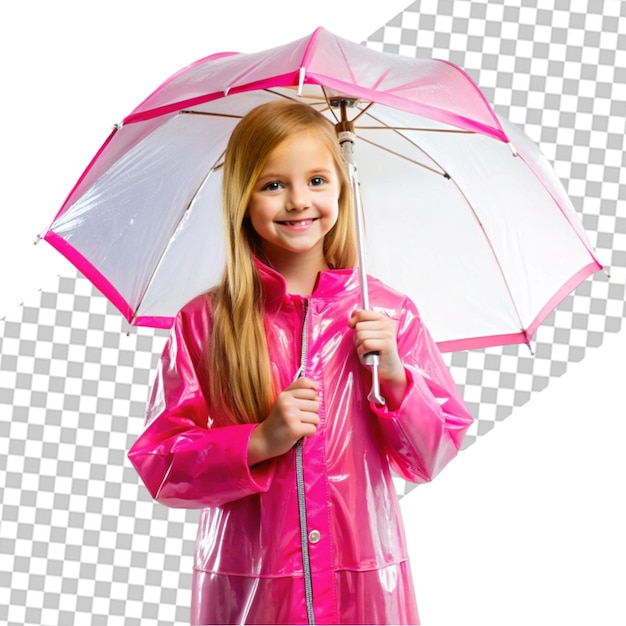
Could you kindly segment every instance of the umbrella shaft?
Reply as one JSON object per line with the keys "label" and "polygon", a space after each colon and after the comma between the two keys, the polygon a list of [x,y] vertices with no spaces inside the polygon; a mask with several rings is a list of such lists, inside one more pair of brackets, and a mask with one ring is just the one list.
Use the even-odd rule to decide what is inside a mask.
{"label": "umbrella shaft", "polygon": [[[338,134],[344,157],[348,165],[350,182],[352,187],[356,230],[359,268],[362,308],[366,310],[370,309],[365,246],[365,234],[364,217],[360,189],[353,152],[354,144],[354,132],[342,131]],[[363,359],[364,363],[371,367],[372,373],[372,386],[367,399],[383,406],[385,402],[380,393],[379,379],[378,375],[379,355],[376,351],[365,355]]]}
{"label": "umbrella shaft", "polygon": [[367,268],[365,246],[365,231],[362,206],[360,194],[359,183],[356,174],[356,169],[351,163],[350,168],[350,177],[352,182],[352,186],[355,206],[355,219],[357,235],[357,243],[362,305],[363,309],[369,309],[369,293],[367,281]]}
{"label": "umbrella shaft", "polygon": [[365,248],[365,231],[363,215],[363,210],[359,184],[354,156],[354,133],[345,131],[339,133],[339,139],[344,157],[348,165],[348,172],[353,194],[355,220],[359,268],[361,288],[362,305],[363,309],[369,309],[369,296],[367,282],[367,268]]}

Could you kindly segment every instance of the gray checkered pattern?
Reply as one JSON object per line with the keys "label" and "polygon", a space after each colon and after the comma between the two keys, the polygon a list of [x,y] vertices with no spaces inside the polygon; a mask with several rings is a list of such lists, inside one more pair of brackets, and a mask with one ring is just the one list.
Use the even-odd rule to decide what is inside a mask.
{"label": "gray checkered pattern", "polygon": [[[155,506],[126,459],[126,452],[143,426],[143,411],[154,369],[167,333],[127,327],[119,314],[83,278],[62,276],[0,322],[0,624],[172,625],[188,623],[191,563],[197,513]],[[422,0],[412,4],[369,38],[365,45],[396,54],[444,58],[465,67],[500,113],[521,126],[538,143],[565,184],[611,278],[601,274],[579,287],[540,328],[532,344],[533,356],[525,345],[445,355],[451,370],[477,420],[464,443],[465,448],[568,369],[568,364],[584,358],[586,350],[601,344],[605,333],[618,331],[626,314],[626,188],[621,181],[626,113],[626,2],[593,0],[539,2],[535,0]],[[398,479],[398,491],[404,493],[411,487]]]}
{"label": "gray checkered pattern", "polygon": [[63,277],[1,322],[0,393],[1,532],[0,561],[0,624],[168,624],[188,622],[191,561],[197,515],[193,512],[170,510],[154,504],[124,455],[141,430],[145,405],[152,375],[167,333],[140,329],[129,332],[119,313],[83,278]]}

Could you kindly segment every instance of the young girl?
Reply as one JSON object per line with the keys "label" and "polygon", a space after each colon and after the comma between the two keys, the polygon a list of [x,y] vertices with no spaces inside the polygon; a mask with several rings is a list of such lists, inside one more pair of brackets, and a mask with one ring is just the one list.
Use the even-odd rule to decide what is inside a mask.
{"label": "young girl", "polygon": [[[169,507],[203,508],[196,544],[191,610],[192,624],[416,624],[418,617],[402,524],[390,469],[409,481],[428,482],[456,454],[471,418],[411,300],[371,277],[368,282],[373,311],[359,310],[360,294],[349,183],[333,126],[310,106],[285,101],[263,105],[250,112],[234,130],[225,155],[223,193],[227,243],[227,265],[220,286],[187,304],[178,315],[163,354],[147,413],[146,428],[128,455],[153,497]],[[372,350],[380,353],[379,378],[385,406],[367,402],[371,376],[361,357]]]}

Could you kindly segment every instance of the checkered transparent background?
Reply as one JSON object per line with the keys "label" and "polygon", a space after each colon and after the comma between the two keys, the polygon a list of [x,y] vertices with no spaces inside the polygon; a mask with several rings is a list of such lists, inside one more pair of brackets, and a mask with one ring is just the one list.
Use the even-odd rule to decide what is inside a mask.
{"label": "checkered transparent background", "polygon": [[[128,328],[115,309],[81,276],[63,276],[51,283],[0,322],[0,624],[170,625],[188,623],[191,562],[198,513],[155,506],[126,459],[126,452],[142,428],[145,402],[166,332]],[[626,115],[626,4],[616,0],[528,1],[424,0],[415,2],[367,39],[367,46],[401,55],[449,59],[467,70],[499,113],[521,126],[538,143],[562,179],[611,278],[600,273],[580,286],[538,330],[530,350],[524,345],[446,355],[447,362],[477,421],[463,444],[467,447],[566,370],[569,363],[583,359],[587,349],[600,345],[606,332],[618,332],[626,312],[626,226],[623,143]],[[398,491],[405,494],[411,487],[398,479]]]}

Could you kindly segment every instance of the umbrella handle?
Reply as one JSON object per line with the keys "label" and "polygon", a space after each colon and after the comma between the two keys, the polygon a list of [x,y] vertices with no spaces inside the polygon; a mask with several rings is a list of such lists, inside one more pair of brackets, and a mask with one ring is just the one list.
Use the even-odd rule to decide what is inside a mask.
{"label": "umbrella handle", "polygon": [[[353,193],[360,279],[362,306],[365,310],[370,309],[367,279],[363,209],[353,150],[355,136],[353,132],[347,131],[341,131],[338,136],[344,157],[348,165],[349,175]],[[380,392],[380,385],[378,373],[379,357],[379,352],[371,352],[363,356],[363,362],[370,367],[372,375],[372,382],[371,389],[367,397],[368,401],[373,402],[379,405],[384,405],[385,401]]]}
{"label": "umbrella handle", "polygon": [[365,364],[371,367],[372,379],[372,385],[369,393],[367,397],[367,400],[381,406],[385,405],[385,401],[380,392],[380,384],[378,375],[379,357],[379,352],[373,352],[365,355],[363,360]]}

